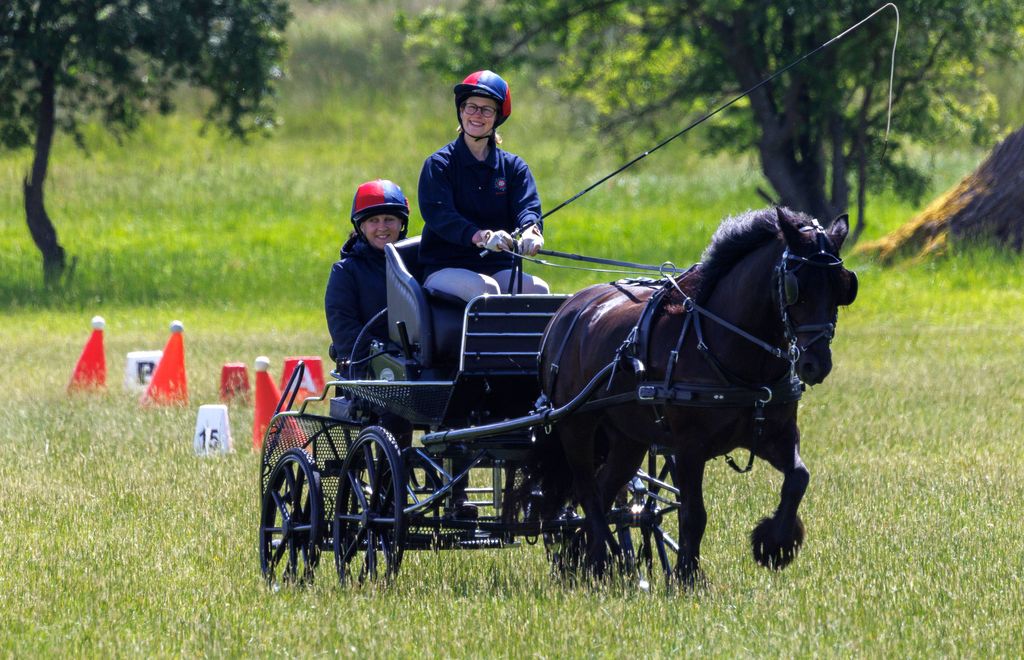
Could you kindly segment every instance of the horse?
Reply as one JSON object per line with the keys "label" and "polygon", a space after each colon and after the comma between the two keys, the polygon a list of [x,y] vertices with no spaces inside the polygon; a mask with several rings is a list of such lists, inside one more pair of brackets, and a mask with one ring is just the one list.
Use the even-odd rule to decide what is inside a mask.
{"label": "horse", "polygon": [[551,521],[573,496],[584,512],[582,560],[592,573],[603,576],[618,548],[605,514],[654,444],[666,454],[679,495],[679,551],[674,576],[689,586],[705,579],[700,567],[700,546],[707,520],[702,489],[705,463],[724,454],[737,471],[742,471],[727,455],[740,447],[751,451],[747,471],[757,456],[784,474],[779,504],[774,514],[761,520],[749,535],[754,558],[762,566],[781,569],[795,558],[806,534],[797,510],[809,482],[809,471],[801,459],[796,404],[805,386],[821,383],[832,371],[831,346],[840,306],[851,305],[857,294],[857,275],[844,267],[839,252],[849,230],[847,216],[839,216],[825,230],[814,217],[777,206],[727,218],[720,224],[700,262],[682,275],[657,282],[628,280],[588,287],[569,299],[550,322],[543,337],[539,358],[542,392],[552,407],[564,405],[603,373],[611,373],[590,402],[538,436],[535,461],[545,499],[541,515]]}

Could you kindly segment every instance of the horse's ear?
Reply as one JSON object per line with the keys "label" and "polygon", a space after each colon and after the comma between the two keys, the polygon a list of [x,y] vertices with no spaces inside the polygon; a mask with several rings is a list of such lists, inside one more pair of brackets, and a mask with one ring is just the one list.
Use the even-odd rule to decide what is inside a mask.
{"label": "horse's ear", "polygon": [[776,211],[779,227],[787,244],[792,246],[800,244],[801,236],[799,229],[795,225],[792,218],[788,214],[784,207],[776,207]]}
{"label": "horse's ear", "polygon": [[840,250],[843,243],[847,237],[849,232],[849,215],[844,213],[835,218],[829,228],[828,233],[835,246],[837,254]]}

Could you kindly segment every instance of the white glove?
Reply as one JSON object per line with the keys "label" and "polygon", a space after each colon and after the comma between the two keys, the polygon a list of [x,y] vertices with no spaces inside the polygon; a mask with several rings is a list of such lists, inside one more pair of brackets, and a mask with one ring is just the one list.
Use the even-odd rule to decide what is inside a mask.
{"label": "white glove", "polygon": [[544,239],[537,225],[531,225],[522,235],[520,241],[520,249],[521,253],[530,256],[535,256],[544,244]]}
{"label": "white glove", "polygon": [[511,250],[515,244],[509,233],[503,230],[494,231],[488,230],[482,230],[478,246],[494,252],[505,251]]}

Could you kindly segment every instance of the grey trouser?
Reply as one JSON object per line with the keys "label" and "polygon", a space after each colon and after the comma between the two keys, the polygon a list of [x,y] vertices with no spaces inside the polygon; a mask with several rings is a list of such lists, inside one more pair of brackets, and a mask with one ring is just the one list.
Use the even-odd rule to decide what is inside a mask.
{"label": "grey trouser", "polygon": [[[491,276],[460,268],[446,268],[428,275],[423,286],[431,291],[439,291],[467,301],[485,293],[489,294],[508,293],[508,287],[511,270],[502,270]],[[540,278],[523,273],[521,294],[546,294],[550,291],[547,283]]]}

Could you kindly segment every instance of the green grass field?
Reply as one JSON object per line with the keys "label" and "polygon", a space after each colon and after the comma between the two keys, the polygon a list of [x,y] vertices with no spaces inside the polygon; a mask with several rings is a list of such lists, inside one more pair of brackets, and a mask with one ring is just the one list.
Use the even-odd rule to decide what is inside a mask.
{"label": "green grass field", "polygon": [[[0,153],[0,384],[5,400],[0,410],[0,594],[0,653],[6,657],[73,656],[604,656],[648,655],[893,657],[1022,656],[1021,613],[1024,609],[1024,528],[1020,523],[1024,462],[1022,457],[1024,278],[1019,257],[983,250],[884,269],[858,258],[860,299],[841,313],[831,378],[808,392],[801,405],[802,453],[813,477],[801,511],[809,532],[804,550],[791,567],[775,574],[754,565],[746,538],[755,522],[774,508],[782,479],[762,462],[747,476],[734,475],[721,461],[710,464],[705,487],[709,522],[702,553],[710,587],[683,594],[656,581],[646,593],[628,579],[597,585],[564,585],[552,576],[540,546],[494,551],[407,554],[397,582],[389,588],[340,588],[328,556],[312,588],[269,590],[260,578],[257,551],[259,455],[250,452],[252,411],[241,404],[230,408],[236,453],[220,459],[197,460],[190,447],[197,405],[216,401],[221,364],[268,354],[276,377],[284,356],[327,353],[321,298],[327,273],[340,245],[355,184],[378,175],[398,180],[415,205],[415,184],[422,158],[451,137],[454,120],[444,81],[395,97],[417,77],[407,71],[377,90],[365,81],[399,56],[387,40],[363,53],[357,36],[384,34],[388,10],[355,2],[370,27],[355,31],[334,5],[303,9],[293,27],[293,80],[282,92],[283,129],[277,138],[241,146],[211,133],[201,137],[189,113],[151,120],[120,146],[91,127],[87,157],[62,138],[56,146],[46,200],[60,236],[79,266],[66,292],[56,296],[42,289],[39,262],[22,220],[20,184],[29,155]],[[751,159],[702,156],[699,141],[681,141],[551,218],[546,231],[550,248],[639,261],[689,263],[697,259],[721,217],[762,204],[753,190],[762,181]],[[542,92],[520,88],[505,145],[531,162],[548,209],[620,163],[618,148],[579,128],[562,130],[557,109]],[[126,351],[163,347],[172,318],[184,320],[192,406],[144,410],[120,385]],[[63,391],[95,314],[107,317],[108,392],[70,397]],[[941,191],[975,166],[981,152],[947,150],[915,154],[935,172],[934,192]],[[866,239],[879,237],[917,210],[887,193],[872,197]],[[611,276],[542,270],[557,290],[570,291]]]}

